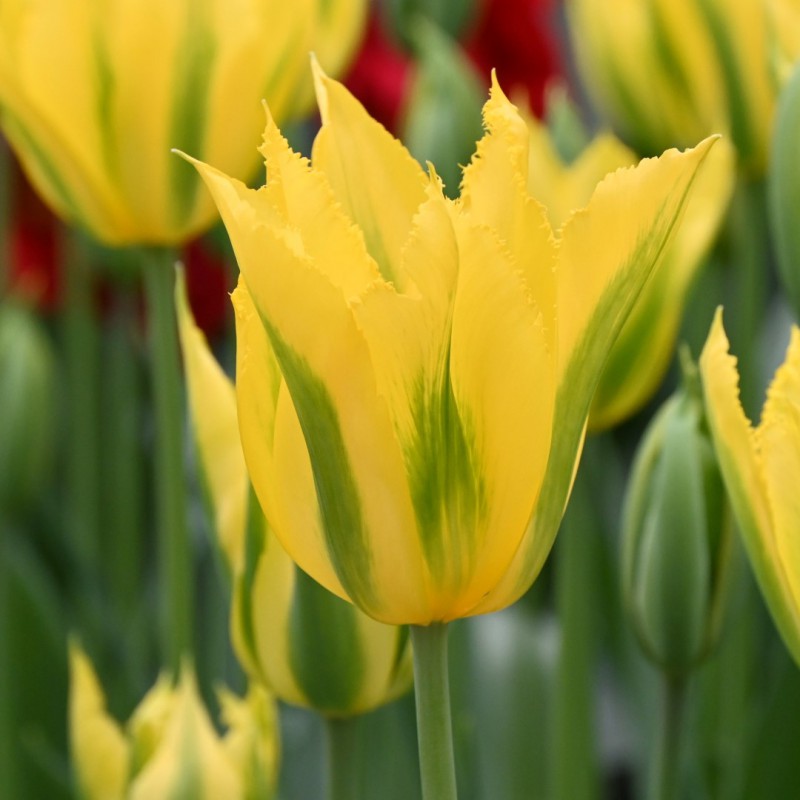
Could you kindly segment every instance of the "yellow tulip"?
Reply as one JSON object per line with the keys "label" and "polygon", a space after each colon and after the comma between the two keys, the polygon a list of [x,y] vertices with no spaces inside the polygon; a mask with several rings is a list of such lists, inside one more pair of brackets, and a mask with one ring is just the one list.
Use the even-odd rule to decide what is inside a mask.
{"label": "yellow tulip", "polygon": [[0,0],[0,125],[37,190],[61,218],[81,224],[106,244],[175,244],[213,223],[217,213],[191,169],[171,156],[170,149],[178,146],[201,154],[244,180],[250,177],[256,163],[247,146],[260,126],[259,101],[266,96],[281,120],[304,110],[297,104],[311,92],[305,64],[309,50],[316,49],[333,70],[341,69],[354,49],[364,16],[365,0],[301,0],[290,4],[276,0],[241,0],[233,4],[220,0],[113,0],[101,4],[85,0]]}
{"label": "yellow tulip", "polygon": [[[483,112],[487,131],[464,175],[460,199],[448,200],[432,167],[427,174],[342,86],[317,71],[317,93],[323,122],[309,163],[291,150],[270,118],[264,136],[268,185],[255,192],[211,166],[195,162],[215,198],[233,242],[242,275],[233,300],[239,309],[237,379],[239,426],[248,469],[256,494],[290,555],[311,576],[379,621],[423,625],[503,608],[529,588],[549,552],[565,506],[593,392],[605,356],[682,211],[697,169],[714,141],[682,154],[674,151],[606,178],[586,206],[553,233],[542,206],[528,194],[528,128],[496,83]],[[272,352],[285,381],[274,405],[263,401],[271,379]]]}
{"label": "yellow tulip", "polygon": [[[612,427],[640,409],[657,389],[667,370],[673,353],[687,293],[715,237],[733,189],[733,152],[725,140],[718,143],[698,171],[695,188],[688,202],[686,214],[663,253],[653,276],[646,285],[611,350],[592,402],[588,429],[597,431]],[[636,163],[635,154],[611,134],[598,135],[572,163],[566,165],[560,157],[545,126],[531,118],[528,122],[531,134],[528,184],[529,192],[545,206],[552,226],[557,229],[567,220],[570,214],[588,203],[597,184],[609,173]]]}
{"label": "yellow tulip", "polygon": [[72,645],[70,649],[71,678],[70,699],[70,738],[79,794],[85,800],[158,800],[170,798],[244,800],[249,797],[272,797],[277,767],[277,723],[274,703],[261,688],[252,687],[244,700],[222,691],[220,698],[228,730],[223,738],[218,735],[201,702],[192,670],[184,668],[178,685],[173,687],[166,676],[162,676],[134,712],[125,730],[107,713],[103,694],[91,664],[79,647]]}
{"label": "yellow tulip", "polygon": [[800,56],[800,37],[782,32],[790,18],[796,28],[800,11],[798,0],[704,0],[568,0],[568,16],[576,59],[591,95],[616,129],[642,152],[654,153],[670,146],[686,146],[714,132],[730,134],[744,168],[760,175],[765,169],[774,108],[779,87],[782,63]]}
{"label": "yellow tulip", "polygon": [[759,425],[754,428],[745,416],[739,399],[737,361],[729,352],[729,344],[723,327],[721,311],[717,312],[700,359],[700,366],[707,417],[725,484],[751,564],[774,621],[794,660],[800,665],[800,540],[797,535],[800,513],[798,509],[798,477],[800,473],[800,329],[794,326],[784,364],[777,371],[769,389]]}
{"label": "yellow tulip", "polygon": [[[278,541],[252,494],[239,436],[234,387],[213,356],[188,307],[183,281],[177,282],[176,303],[194,433],[217,534],[232,577],[231,633],[236,653],[251,678],[264,682],[281,700],[311,708],[330,717],[350,716],[367,711],[396,698],[409,689],[412,681],[408,630],[378,623],[317,584],[295,566]],[[274,442],[270,425],[274,425],[277,398],[284,389],[277,364],[267,347],[268,360],[261,364],[264,435]],[[249,310],[237,305],[237,324],[246,326]],[[310,508],[308,513],[317,514],[319,509]],[[304,457],[304,448],[296,457]]]}

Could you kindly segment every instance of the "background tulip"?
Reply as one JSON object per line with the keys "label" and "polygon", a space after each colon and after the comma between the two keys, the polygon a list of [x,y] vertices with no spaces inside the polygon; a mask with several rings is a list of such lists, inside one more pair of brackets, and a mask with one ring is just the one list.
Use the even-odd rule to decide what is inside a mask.
{"label": "background tulip", "polygon": [[249,797],[270,798],[274,789],[277,766],[277,733],[274,705],[262,688],[251,687],[246,698],[240,699],[226,692],[219,694],[228,733],[221,737],[216,732],[200,699],[191,669],[186,666],[177,686],[172,686],[166,676],[162,676],[137,707],[124,730],[106,711],[103,692],[89,660],[78,646],[71,646],[70,734],[78,792],[84,800],[146,800],[163,800],[167,798],[244,800]]}
{"label": "background tulip", "polygon": [[709,2],[654,0],[640,2],[589,0],[568,0],[568,15],[577,63],[590,94],[617,131],[642,153],[656,153],[669,146],[686,146],[711,133],[729,133],[738,153],[739,161],[748,172],[760,174],[765,170],[772,122],[779,84],[775,65],[783,59],[795,59],[799,42],[781,31],[787,21],[779,22],[777,8],[792,16],[791,3],[776,3],[771,0],[713,0]]}
{"label": "background tulip", "polygon": [[95,237],[109,244],[174,244],[210,225],[216,212],[190,169],[169,154],[175,146],[202,154],[242,178],[248,178],[256,164],[248,144],[259,123],[259,101],[266,96],[281,120],[299,112],[310,89],[305,59],[312,48],[333,71],[342,69],[358,40],[365,0],[339,0],[333,3],[300,0],[300,6],[267,0],[246,0],[233,11],[228,3],[185,0],[166,4],[152,0],[117,0],[101,7],[84,0],[63,2],[4,0],[0,5],[0,125],[38,191],[62,218],[85,226]]}
{"label": "background tulip", "polygon": [[700,366],[707,417],[725,484],[752,567],[775,623],[795,661],[800,664],[800,557],[797,550],[797,478],[800,473],[800,439],[797,422],[800,405],[800,332],[794,327],[784,363],[777,371],[770,387],[759,425],[754,429],[743,412],[738,395],[738,377],[735,358],[730,355],[721,315],[718,310],[700,360]]}

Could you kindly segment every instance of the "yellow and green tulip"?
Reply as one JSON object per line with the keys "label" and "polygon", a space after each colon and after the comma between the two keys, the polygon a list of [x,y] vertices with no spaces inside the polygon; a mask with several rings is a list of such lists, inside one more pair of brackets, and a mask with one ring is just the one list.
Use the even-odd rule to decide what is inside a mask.
{"label": "yellow and green tulip", "polygon": [[[658,388],[671,360],[688,290],[715,238],[733,188],[733,151],[724,140],[718,143],[698,171],[696,185],[688,202],[685,217],[662,254],[658,267],[642,292],[610,352],[592,402],[588,429],[597,431],[612,427],[640,409]],[[635,154],[610,133],[596,136],[570,164],[564,163],[544,125],[530,118],[529,192],[544,205],[553,229],[559,229],[573,212],[588,203],[597,184],[608,174],[636,163]]]}
{"label": "yellow and green tulip", "polygon": [[222,738],[216,731],[200,699],[192,670],[185,666],[176,687],[163,674],[136,709],[124,729],[107,713],[105,697],[91,663],[78,646],[70,647],[71,679],[69,710],[69,728],[73,765],[79,797],[83,800],[199,800],[272,798],[276,783],[278,740],[276,712],[273,700],[259,686],[252,686],[244,699],[225,691],[218,694],[227,731]]}
{"label": "yellow and green tulip", "polygon": [[[251,491],[239,437],[234,387],[213,356],[188,307],[182,281],[178,282],[176,299],[193,426],[207,492],[220,545],[232,575],[232,637],[238,657],[252,679],[263,682],[282,700],[313,709],[330,717],[345,717],[365,712],[400,696],[411,686],[411,659],[407,629],[378,623],[327,590],[295,566],[282,547]],[[262,364],[267,379],[261,399],[266,415],[274,422],[279,393],[285,392],[276,362],[267,349],[271,362]],[[264,433],[274,442],[272,430]]]}
{"label": "yellow and green tulip", "polygon": [[260,126],[259,102],[266,97],[281,120],[303,111],[311,91],[306,65],[308,51],[315,48],[322,62],[337,72],[344,67],[357,42],[365,10],[365,0],[302,0],[288,4],[279,0],[245,0],[234,7],[223,0],[115,0],[100,4],[82,0],[0,0],[0,125],[37,190],[61,218],[81,224],[105,244],[176,244],[210,225],[217,213],[192,170],[169,154],[171,148],[180,147],[208,158],[244,180],[250,177],[256,164],[248,145]]}
{"label": "yellow and green tulip", "polygon": [[[236,386],[242,444],[254,490],[291,557],[313,577],[381,622],[424,625],[504,608],[528,590],[548,554],[566,504],[593,394],[605,357],[678,221],[712,139],[685,153],[673,151],[605,178],[587,205],[554,232],[543,207],[528,193],[529,128],[495,82],[483,114],[487,131],[463,177],[460,199],[449,201],[432,166],[426,173],[341,85],[316,70],[317,93],[323,121],[310,163],[291,150],[272,119],[268,119],[262,151],[267,163],[267,186],[256,191],[201,162],[195,162],[217,202],[233,243],[242,274],[233,299],[238,310]],[[275,363],[284,378],[276,390]],[[264,400],[277,390],[277,402]]]}
{"label": "yellow and green tulip", "polygon": [[794,660],[800,665],[800,539],[797,535],[800,516],[798,505],[798,477],[800,473],[800,330],[794,327],[784,363],[779,367],[769,388],[758,426],[752,427],[740,404],[736,360],[731,353],[719,310],[708,336],[700,361],[706,412],[726,487],[751,564],[774,621]]}
{"label": "yellow and green tulip", "polygon": [[568,0],[568,15],[575,54],[583,79],[598,106],[624,138],[644,153],[656,153],[668,146],[688,146],[714,132],[730,134],[744,169],[762,175],[766,165],[772,119],[784,64],[800,55],[800,37],[796,33],[800,10],[797,0],[613,0]]}

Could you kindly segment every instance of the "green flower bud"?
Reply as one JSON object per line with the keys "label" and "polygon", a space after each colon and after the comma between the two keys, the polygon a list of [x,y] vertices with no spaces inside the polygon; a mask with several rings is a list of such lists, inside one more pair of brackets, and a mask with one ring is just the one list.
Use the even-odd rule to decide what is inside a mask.
{"label": "green flower bud", "polygon": [[796,313],[800,314],[800,230],[797,224],[797,210],[800,205],[800,63],[795,68],[780,97],[771,149],[768,179],[769,218],[781,279]]}
{"label": "green flower bud", "polygon": [[623,591],[628,612],[641,645],[650,659],[671,675],[685,675],[699,663],[716,644],[724,608],[731,551],[731,520],[720,473],[703,417],[702,402],[697,390],[694,364],[687,368],[684,387],[667,401],[649,427],[635,461],[624,512],[623,551]]}
{"label": "green flower bud", "polygon": [[49,341],[34,315],[22,307],[7,302],[0,309],[0,514],[20,513],[42,487],[52,455],[54,412],[54,361]]}

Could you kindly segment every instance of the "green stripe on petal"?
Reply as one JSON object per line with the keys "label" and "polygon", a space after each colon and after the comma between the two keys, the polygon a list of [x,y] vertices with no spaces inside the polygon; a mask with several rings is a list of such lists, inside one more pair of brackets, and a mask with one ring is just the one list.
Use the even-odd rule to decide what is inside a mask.
{"label": "green stripe on petal", "polygon": [[310,705],[322,713],[336,716],[350,713],[358,699],[365,673],[365,666],[356,617],[357,611],[353,606],[330,593],[302,571],[297,569],[288,629],[290,645],[289,652],[290,663],[297,683],[308,699]]}
{"label": "green stripe on petal", "polygon": [[358,488],[351,466],[338,415],[327,387],[311,370],[308,362],[291,349],[272,326],[262,318],[279,362],[302,428],[310,456],[319,505],[320,518],[334,570],[353,601],[363,608],[376,607],[377,597],[376,588],[373,584],[369,541],[364,522]]}

